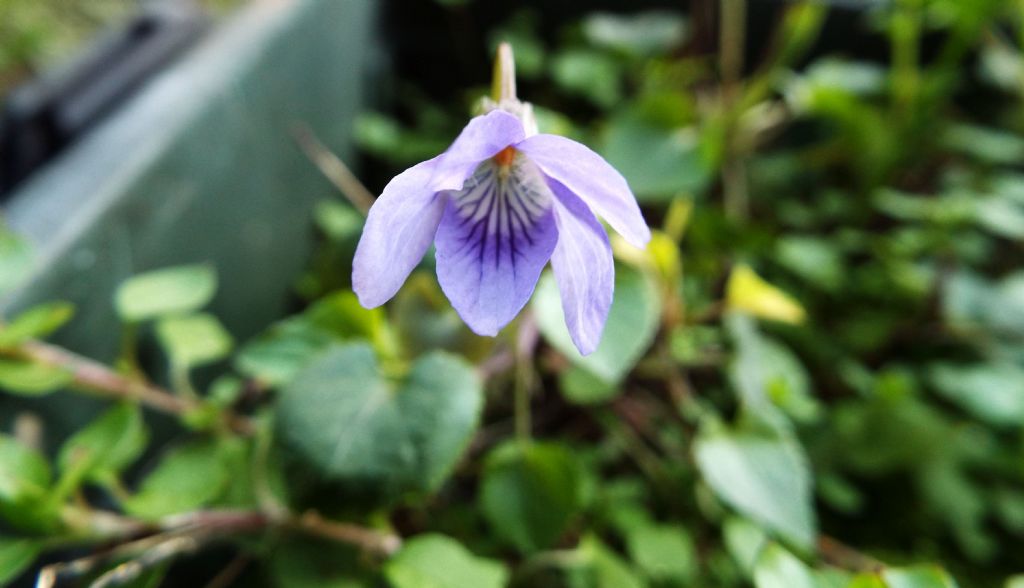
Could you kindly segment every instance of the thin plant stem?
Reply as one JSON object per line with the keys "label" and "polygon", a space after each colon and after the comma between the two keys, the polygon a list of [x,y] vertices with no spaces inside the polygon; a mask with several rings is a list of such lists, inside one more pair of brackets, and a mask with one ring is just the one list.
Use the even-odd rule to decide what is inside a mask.
{"label": "thin plant stem", "polygon": [[[65,370],[70,374],[73,386],[109,399],[135,401],[156,410],[178,416],[185,416],[204,407],[200,400],[179,395],[149,383],[120,374],[109,367],[94,360],[81,356],[61,347],[38,341],[26,341],[10,352],[19,358]],[[243,435],[251,435],[255,429],[249,419],[232,413],[224,413],[223,418],[226,428]]]}
{"label": "thin plant stem", "polygon": [[344,162],[341,158],[325,146],[308,126],[301,124],[294,126],[292,130],[293,137],[305,154],[317,167],[321,172],[359,212],[366,216],[375,200],[374,196]]}
{"label": "thin plant stem", "polygon": [[522,442],[529,442],[531,438],[531,420],[529,375],[530,367],[525,365],[523,358],[519,358],[516,365],[514,390],[515,414],[515,425],[516,437]]}
{"label": "thin plant stem", "polygon": [[746,0],[721,0],[720,6],[719,51],[719,61],[722,89],[722,100],[728,123],[725,136],[726,146],[722,175],[723,195],[724,204],[727,215],[735,221],[745,221],[748,215],[749,203],[745,165],[736,149],[735,143],[736,125],[739,115],[735,110],[741,106],[742,84],[746,30]]}
{"label": "thin plant stem", "polygon": [[515,372],[514,377],[515,429],[517,438],[522,442],[528,442],[532,435],[531,410],[530,398],[534,381],[533,358],[536,347],[539,340],[539,331],[531,313],[525,312],[521,319],[516,333],[515,350]]}
{"label": "thin plant stem", "polygon": [[70,544],[95,543],[116,543],[113,547],[73,561],[50,564],[42,569],[37,579],[37,588],[54,588],[61,578],[86,576],[106,566],[122,562],[95,580],[93,586],[117,586],[136,578],[148,569],[181,556],[196,552],[210,542],[249,534],[275,530],[288,530],[358,547],[368,552],[385,556],[395,553],[402,546],[402,539],[396,535],[353,524],[329,520],[312,510],[299,516],[288,513],[281,517],[255,510],[203,510],[168,517],[156,523],[150,523],[103,511],[78,511],[69,514],[91,529],[87,534],[72,536]]}

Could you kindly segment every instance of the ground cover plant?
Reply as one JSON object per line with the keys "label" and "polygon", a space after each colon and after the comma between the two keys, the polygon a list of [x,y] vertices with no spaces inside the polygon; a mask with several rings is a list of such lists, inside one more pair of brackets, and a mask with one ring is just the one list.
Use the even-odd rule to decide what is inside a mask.
{"label": "ground cover plant", "polygon": [[[472,333],[438,284],[434,254],[428,253],[386,305],[365,309],[352,289],[352,263],[370,202],[349,183],[315,212],[323,242],[295,290],[303,308],[249,341],[236,341],[205,308],[217,290],[216,268],[201,264],[160,269],[128,279],[111,301],[126,325],[122,358],[106,366],[44,341],[75,313],[66,302],[47,303],[6,319],[0,332],[0,389],[26,397],[89,394],[106,402],[102,415],[82,430],[62,435],[26,412],[0,438],[0,583],[41,574],[40,586],[190,585],[486,588],[495,587],[1018,588],[1024,584],[1024,216],[1024,4],[1006,1],[902,0],[845,14],[878,49],[872,59],[818,49],[836,10],[816,1],[781,6],[765,45],[748,52],[743,2],[725,0],[717,20],[675,12],[589,13],[546,31],[536,10],[514,10],[467,38],[484,57],[506,40],[516,52],[519,98],[532,102],[539,130],[591,146],[629,182],[652,234],[643,249],[609,232],[615,266],[614,295],[599,344],[592,350],[566,325],[557,277],[545,271],[528,302],[494,338]],[[367,157],[363,179],[378,194],[391,177],[446,150],[489,92],[489,68],[465,66],[479,85],[437,89],[428,66],[421,77],[400,67],[393,107],[363,114],[355,130]],[[12,286],[31,251],[6,233],[0,243],[0,284]],[[457,23],[475,17],[475,2],[446,2],[430,9]],[[156,370],[140,361],[149,345],[162,350]]]}

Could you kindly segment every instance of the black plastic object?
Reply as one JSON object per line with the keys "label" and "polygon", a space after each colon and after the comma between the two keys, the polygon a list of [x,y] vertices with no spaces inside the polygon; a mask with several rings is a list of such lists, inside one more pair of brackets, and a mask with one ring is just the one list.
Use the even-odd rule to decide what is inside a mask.
{"label": "black plastic object", "polygon": [[14,89],[6,101],[0,120],[0,199],[12,191],[13,187],[54,156],[124,100],[148,78],[199,37],[209,20],[198,6],[188,1],[167,1],[148,5],[142,13],[122,28],[105,33],[79,57],[65,67]]}

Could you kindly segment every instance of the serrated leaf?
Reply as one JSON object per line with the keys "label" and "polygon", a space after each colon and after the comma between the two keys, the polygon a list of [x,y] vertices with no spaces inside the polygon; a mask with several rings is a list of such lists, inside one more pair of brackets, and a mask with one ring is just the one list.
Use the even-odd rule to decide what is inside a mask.
{"label": "serrated leaf", "polygon": [[442,353],[431,353],[416,361],[406,377],[394,379],[380,373],[373,350],[363,343],[330,348],[305,367],[281,393],[277,421],[278,431],[285,443],[327,480],[372,486],[380,494],[406,490],[432,491],[438,488],[454,466],[477,426],[482,404],[481,384],[474,370],[458,358]]}
{"label": "serrated leaf", "polygon": [[799,547],[809,550],[813,547],[817,532],[812,500],[810,472],[802,449],[798,443],[789,437],[763,435],[751,432],[719,430],[701,432],[695,444],[695,455],[699,469],[709,485],[721,499],[741,513]]}
{"label": "serrated leaf", "polygon": [[541,443],[524,444],[516,441],[510,441],[494,449],[486,458],[480,494],[480,507],[495,533],[518,548],[521,552],[530,553],[552,546],[563,533],[582,507],[582,491],[583,475],[578,462],[570,450],[560,445]]}
{"label": "serrated leaf", "polygon": [[657,287],[650,278],[635,270],[617,265],[616,274],[615,296],[610,310],[601,343],[593,353],[584,357],[576,349],[565,325],[558,288],[553,275],[549,273],[543,276],[538,284],[532,303],[540,331],[550,343],[574,363],[609,383],[617,383],[624,378],[652,343],[658,327],[661,311],[661,300]]}
{"label": "serrated leaf", "polygon": [[508,582],[508,572],[501,562],[478,557],[457,541],[444,535],[430,534],[416,536],[405,543],[401,551],[390,560],[385,567],[385,575],[393,588],[503,588]]}
{"label": "serrated leaf", "polygon": [[215,294],[217,287],[217,276],[213,267],[205,264],[198,264],[173,267],[151,271],[133,276],[122,283],[115,294],[115,307],[121,319],[127,322],[138,322],[166,316],[197,311],[208,304]]}

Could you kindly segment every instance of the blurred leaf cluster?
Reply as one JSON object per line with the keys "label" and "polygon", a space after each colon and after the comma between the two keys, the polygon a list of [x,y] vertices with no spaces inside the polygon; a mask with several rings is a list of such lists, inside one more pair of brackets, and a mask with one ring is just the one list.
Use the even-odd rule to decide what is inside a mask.
{"label": "blurred leaf cluster", "polygon": [[[516,11],[487,35],[514,43],[521,76],[520,96],[535,103],[542,131],[576,137],[597,149],[627,177],[655,234],[644,252],[616,240],[617,290],[602,345],[587,358],[576,354],[563,324],[556,284],[545,275],[524,315],[495,340],[472,336],[436,286],[429,257],[387,308],[363,310],[349,289],[348,275],[363,217],[341,199],[322,203],[314,216],[324,241],[295,290],[306,306],[240,344],[204,309],[216,292],[216,272],[205,264],[155,270],[125,282],[112,302],[124,321],[124,351],[115,366],[101,366],[40,341],[73,317],[69,304],[50,303],[8,318],[0,332],[0,389],[31,398],[76,391],[108,398],[109,409],[85,429],[55,439],[27,413],[0,445],[0,583],[21,575],[44,552],[50,560],[94,555],[67,576],[105,586],[125,561],[139,564],[132,581],[172,584],[193,551],[227,539],[234,558],[219,563],[241,586],[478,587],[1020,588],[1024,583],[1024,343],[1024,3],[1007,1],[897,0],[844,12],[887,57],[873,61],[813,49],[835,10],[820,2],[785,3],[758,62],[744,64],[743,3],[724,0],[713,47],[703,47],[696,34],[710,25],[672,11],[588,14],[551,35],[541,34],[539,13]],[[464,123],[471,99],[486,92],[458,87],[444,103],[428,99],[424,80],[406,79],[395,111],[365,113],[355,130],[371,166],[392,174],[442,151]],[[29,254],[15,236],[0,234],[0,288],[13,285]],[[515,434],[516,393],[532,397],[532,441]],[[140,351],[149,342],[162,349],[166,374],[146,375]],[[155,432],[154,412],[170,413],[179,423],[172,438]],[[440,10],[465,17],[473,3],[447,1]]]}

